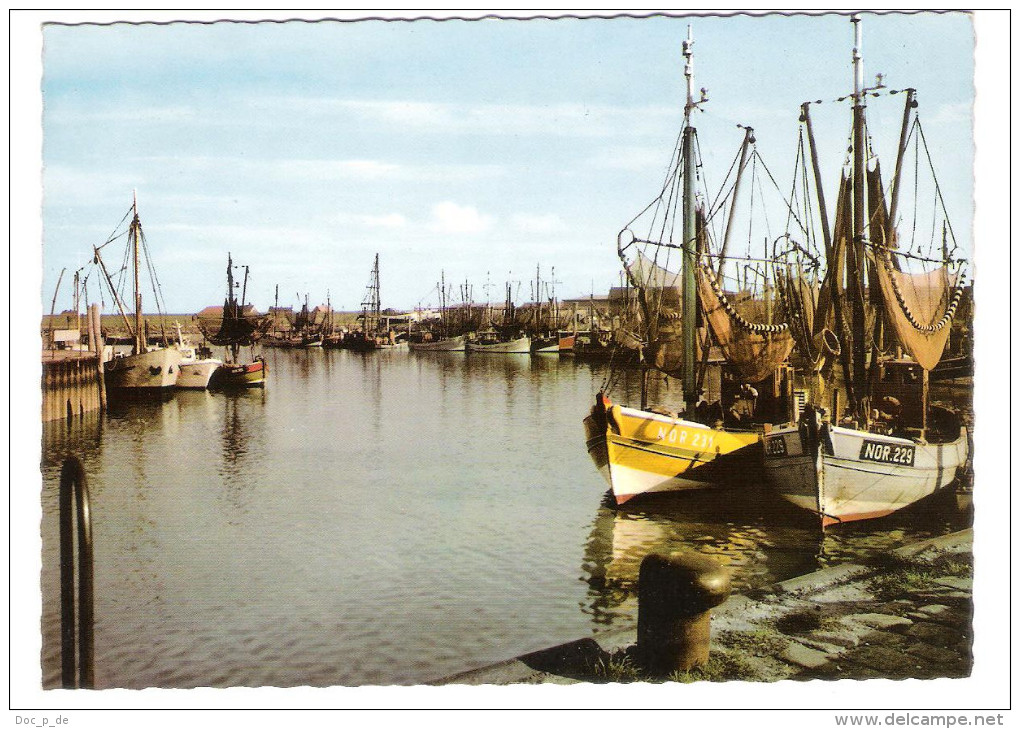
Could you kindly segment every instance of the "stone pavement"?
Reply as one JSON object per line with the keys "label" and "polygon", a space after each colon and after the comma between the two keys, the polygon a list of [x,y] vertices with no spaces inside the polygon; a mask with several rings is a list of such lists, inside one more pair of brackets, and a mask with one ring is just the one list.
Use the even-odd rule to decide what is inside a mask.
{"label": "stone pavement", "polygon": [[[904,547],[865,564],[841,565],[733,597],[713,612],[711,656],[705,666],[666,677],[678,681],[714,680],[773,681],[777,680],[966,677],[972,668],[972,530],[966,530]],[[635,655],[636,627],[604,633],[445,679],[440,684],[562,683],[664,680],[643,675]]]}

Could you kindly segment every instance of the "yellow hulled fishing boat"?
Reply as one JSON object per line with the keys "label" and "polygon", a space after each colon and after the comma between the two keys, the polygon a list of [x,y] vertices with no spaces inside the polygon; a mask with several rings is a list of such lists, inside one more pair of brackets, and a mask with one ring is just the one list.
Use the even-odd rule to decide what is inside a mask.
{"label": "yellow hulled fishing boat", "polygon": [[616,503],[620,505],[641,494],[702,488],[718,482],[756,465],[761,459],[758,432],[716,428],[678,417],[613,404],[603,393],[599,393],[590,414],[584,421],[588,452],[611,487]]}
{"label": "yellow hulled fishing boat", "polygon": [[[747,318],[773,309],[767,305],[752,313],[739,302],[730,303],[715,274],[707,275],[710,237],[707,223],[712,218],[695,188],[701,163],[691,113],[707,100],[705,92],[695,101],[693,79],[693,40],[689,34],[683,48],[687,89],[683,128],[665,184],[657,197],[618,235],[617,250],[635,295],[637,316],[633,321],[614,328],[612,335],[616,347],[640,358],[642,382],[640,408],[614,404],[607,395],[614,376],[608,378],[584,422],[588,452],[609,484],[617,505],[643,494],[701,488],[735,482],[733,478],[762,471],[761,428],[753,412],[762,404],[751,385],[773,376],[794,346],[787,325],[753,322]],[[731,391],[729,403],[723,398],[723,365],[731,367],[728,383],[752,393],[746,419],[736,418]],[[709,403],[705,397],[712,350],[720,393],[718,402]],[[741,171],[746,165],[753,136],[748,128],[741,151]],[[659,385],[658,402],[649,406],[649,390]],[[632,229],[647,223],[647,231],[636,235]],[[671,392],[683,400],[670,408]],[[672,377],[682,386],[669,387]],[[679,272],[670,271],[671,258]],[[732,215],[726,233],[733,228]]]}

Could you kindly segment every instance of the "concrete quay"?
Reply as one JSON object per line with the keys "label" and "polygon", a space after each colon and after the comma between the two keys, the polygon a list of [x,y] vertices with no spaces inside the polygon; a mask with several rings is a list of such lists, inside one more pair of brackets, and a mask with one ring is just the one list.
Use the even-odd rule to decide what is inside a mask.
{"label": "concrete quay", "polygon": [[769,682],[778,680],[967,677],[972,669],[972,529],[908,545],[860,564],[839,565],[735,596],[713,611],[711,619],[711,650],[707,664],[663,677],[647,677],[636,659],[637,626],[603,633],[446,678],[434,684],[567,684],[673,680],[682,682],[731,680]]}

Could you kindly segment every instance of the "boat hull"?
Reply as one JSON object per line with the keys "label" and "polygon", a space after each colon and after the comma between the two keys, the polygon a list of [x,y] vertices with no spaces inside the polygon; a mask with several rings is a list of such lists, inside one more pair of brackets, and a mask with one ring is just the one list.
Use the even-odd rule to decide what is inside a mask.
{"label": "boat hull", "polygon": [[560,350],[558,337],[536,337],[531,340],[531,354],[558,354]]}
{"label": "boat hull", "polygon": [[162,390],[176,386],[180,371],[181,354],[178,349],[172,347],[157,349],[137,354],[113,358],[105,364],[105,383],[108,390],[131,391]]}
{"label": "boat hull", "polygon": [[504,354],[530,354],[531,338],[526,336],[520,338],[504,342],[498,342],[487,344],[473,342],[467,343],[467,351],[481,353]]}
{"label": "boat hull", "polygon": [[718,430],[699,423],[620,406],[607,406],[598,402],[584,421],[587,449],[596,466],[608,483],[618,506],[641,494],[701,489],[719,485],[729,476],[747,472],[760,462],[760,436],[755,432]]}
{"label": "boat hull", "polygon": [[223,364],[221,360],[215,359],[204,359],[190,362],[182,362],[179,369],[179,373],[176,385],[179,389],[206,389],[219,367]]}
{"label": "boat hull", "polygon": [[923,499],[952,483],[968,456],[967,433],[962,427],[958,439],[947,443],[924,443],[908,439],[837,427],[822,429],[816,453],[812,453],[809,440],[796,426],[773,431],[765,437],[764,458],[766,476],[774,489],[787,501],[818,516],[823,526],[882,517]]}
{"label": "boat hull", "polygon": [[414,351],[457,351],[461,352],[466,351],[466,339],[463,335],[450,338],[427,342],[417,342],[409,343],[409,348]]}
{"label": "boat hull", "polygon": [[267,368],[263,360],[259,359],[249,364],[224,364],[218,370],[212,384],[218,388],[230,389],[234,388],[265,387]]}

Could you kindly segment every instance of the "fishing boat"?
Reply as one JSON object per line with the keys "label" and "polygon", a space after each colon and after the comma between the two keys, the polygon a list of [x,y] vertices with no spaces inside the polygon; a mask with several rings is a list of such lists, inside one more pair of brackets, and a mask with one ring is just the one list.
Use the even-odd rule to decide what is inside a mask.
{"label": "fishing boat", "polygon": [[506,301],[504,307],[502,321],[498,324],[492,324],[487,328],[477,333],[476,338],[467,342],[467,351],[477,353],[500,354],[531,354],[531,337],[525,334],[517,321],[517,308],[513,301],[511,286],[508,282],[506,289]]}
{"label": "fishing boat", "polygon": [[[698,367],[708,343],[706,335],[697,328],[697,222],[695,192],[696,158],[696,132],[691,119],[693,111],[707,100],[704,93],[695,101],[693,73],[693,40],[690,29],[683,47],[687,92],[680,154],[675,156],[667,183],[646,211],[667,211],[678,206],[674,201],[681,200],[682,225],[672,225],[655,212],[645,240],[628,233],[642,213],[629,223],[617,238],[617,249],[640,304],[639,332],[628,332],[621,325],[603,348],[618,347],[635,352],[642,364],[641,407],[630,407],[612,402],[607,392],[613,383],[613,376],[607,377],[584,424],[588,452],[609,484],[617,505],[643,494],[694,489],[721,484],[728,475],[760,464],[760,438],[756,431],[724,430],[715,423],[700,422]],[[649,384],[653,372],[656,379],[677,377],[682,384],[683,409],[649,404]],[[679,258],[680,274],[666,274],[669,255]],[[634,248],[640,244],[652,247],[651,260]],[[580,336],[574,343],[575,358],[582,344]]]}
{"label": "fishing boat", "polygon": [[467,351],[478,353],[501,354],[531,354],[531,338],[527,336],[506,337],[497,330],[479,332],[477,340],[467,342]]}
{"label": "fishing boat", "polygon": [[452,320],[451,313],[448,306],[448,293],[445,278],[445,271],[443,271],[437,287],[439,294],[440,314],[438,322],[433,322],[432,326],[426,327],[410,340],[408,346],[413,351],[425,351],[462,352],[466,351],[467,337],[462,333],[456,333],[459,328]]}
{"label": "fishing boat", "polygon": [[[217,346],[225,346],[227,355],[224,363],[218,369],[209,386],[227,389],[265,386],[267,373],[266,363],[262,357],[254,355],[254,346],[271,324],[270,320],[256,312],[253,306],[245,302],[250,267],[245,266],[240,300],[235,291],[237,285],[234,279],[232,257],[228,252],[227,277],[227,293],[222,309],[211,307],[204,310],[197,317],[199,327],[208,341]],[[251,352],[250,362],[242,362],[240,355],[243,347],[248,347]]]}
{"label": "fishing boat", "polygon": [[[159,393],[169,392],[178,382],[181,353],[177,347],[171,345],[164,333],[160,344],[153,345],[149,344],[142,312],[142,295],[140,287],[140,257],[144,254],[148,259],[148,249],[137,210],[137,197],[134,195],[131,209],[125,217],[132,216],[127,231],[128,250],[133,274],[134,312],[133,321],[128,318],[125,308],[99,251],[122,234],[116,233],[101,246],[93,248],[95,262],[99,265],[131,339],[131,353],[115,353],[112,359],[105,364],[105,384],[108,390],[122,394],[154,392]],[[158,307],[160,299],[157,282],[152,278],[154,297]],[[148,271],[153,272],[151,260],[147,260]]]}
{"label": "fishing boat", "polygon": [[[536,267],[536,277],[533,285],[534,303],[532,318],[528,331],[530,338],[530,350],[532,354],[559,354],[559,335],[557,330],[559,317],[558,307],[555,292],[555,267],[551,271],[552,282],[542,282],[539,263]],[[546,306],[545,299],[549,302]]]}
{"label": "fishing boat", "polygon": [[317,310],[309,310],[309,297],[306,293],[302,307],[295,317],[292,333],[290,339],[290,346],[294,348],[321,348],[325,340],[324,331],[325,320],[322,324],[316,322],[316,314]]}
{"label": "fishing boat", "polygon": [[398,332],[390,326],[390,319],[383,315],[381,306],[379,256],[376,252],[365,299],[362,303],[361,328],[346,335],[343,342],[345,348],[359,352],[384,351],[403,351],[408,349],[407,332]]}
{"label": "fishing boat", "polygon": [[[917,114],[916,90],[890,91],[878,80],[874,87],[864,87],[861,20],[854,15],[852,122],[848,171],[844,166],[831,234],[820,183],[821,176],[815,163],[817,205],[825,244],[827,268],[814,318],[814,331],[823,330],[828,341],[807,400],[797,421],[764,436],[764,459],[769,480],[783,498],[815,515],[822,527],[881,517],[926,498],[953,482],[968,457],[968,434],[958,414],[930,404],[929,375],[942,358],[963,290],[965,260],[955,255],[956,244],[937,182],[923,183],[915,169],[913,199],[930,192],[932,204],[921,207],[932,218],[928,253],[917,254],[921,246],[915,238],[900,240],[896,227],[901,188],[908,177],[905,157],[913,141],[914,155],[931,158]],[[905,93],[905,106],[888,202],[883,185],[879,160],[872,151],[865,111],[870,98]],[[809,103],[803,104],[801,119],[816,160],[810,122]]]}
{"label": "fishing boat", "polygon": [[458,352],[466,351],[466,337],[463,335],[448,337],[443,337],[439,339],[424,339],[408,343],[409,348],[414,351],[435,351]]}
{"label": "fishing boat", "polygon": [[176,385],[178,389],[207,389],[212,378],[223,362],[222,360],[212,357],[212,352],[206,347],[193,345],[182,337],[181,326],[177,323],[178,347],[181,353],[181,360],[178,378]]}

